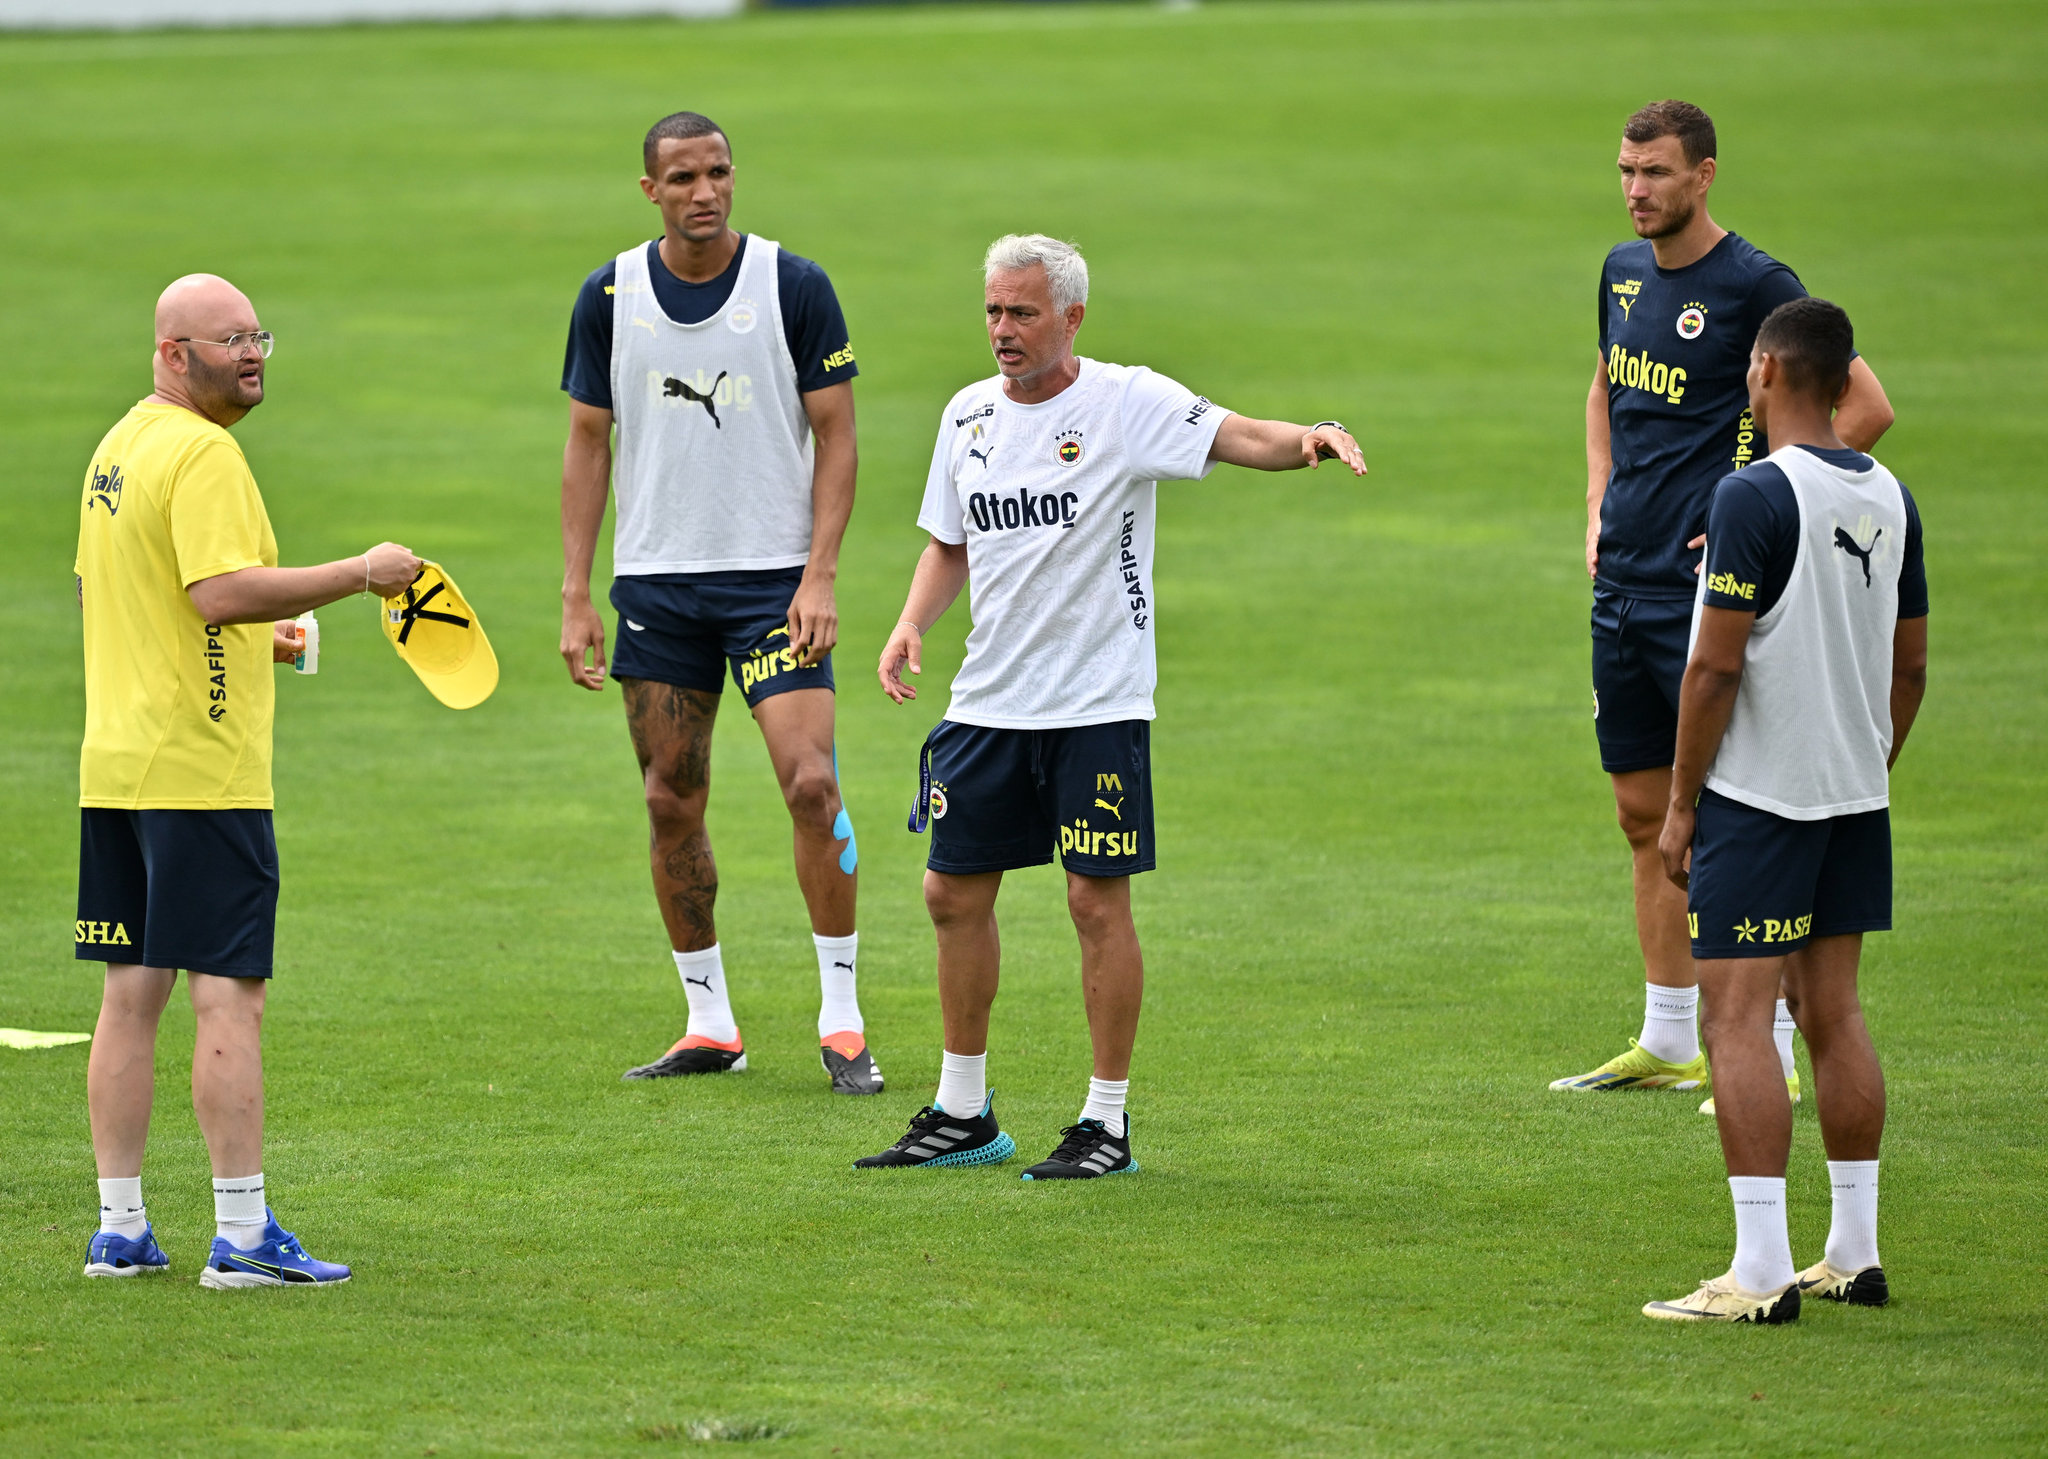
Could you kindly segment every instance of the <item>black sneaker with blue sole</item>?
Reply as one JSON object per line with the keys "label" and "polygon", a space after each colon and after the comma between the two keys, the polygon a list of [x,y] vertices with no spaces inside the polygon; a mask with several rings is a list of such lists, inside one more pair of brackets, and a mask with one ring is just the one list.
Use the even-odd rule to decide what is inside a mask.
{"label": "black sneaker with blue sole", "polygon": [[898,1168],[937,1166],[971,1166],[1000,1163],[1016,1153],[1012,1137],[1001,1131],[992,1110],[992,1095],[988,1096],[978,1117],[963,1118],[928,1105],[912,1118],[907,1134],[887,1150],[852,1162],[855,1169]]}
{"label": "black sneaker with blue sole", "polygon": [[1025,1180],[1084,1179],[1139,1171],[1139,1166],[1133,1156],[1129,1139],[1129,1118],[1126,1114],[1124,1133],[1113,1136],[1100,1119],[1088,1118],[1064,1129],[1061,1143],[1048,1158],[1024,1171],[1021,1178]]}

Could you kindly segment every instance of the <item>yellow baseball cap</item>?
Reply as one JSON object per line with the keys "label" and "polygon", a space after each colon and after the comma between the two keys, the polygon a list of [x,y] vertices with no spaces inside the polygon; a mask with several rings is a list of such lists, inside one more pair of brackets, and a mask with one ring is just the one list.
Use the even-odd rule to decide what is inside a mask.
{"label": "yellow baseball cap", "polygon": [[438,563],[424,560],[420,574],[399,595],[383,600],[382,625],[397,651],[437,699],[451,708],[465,709],[483,702],[496,688],[500,674],[494,652],[476,615],[454,582]]}

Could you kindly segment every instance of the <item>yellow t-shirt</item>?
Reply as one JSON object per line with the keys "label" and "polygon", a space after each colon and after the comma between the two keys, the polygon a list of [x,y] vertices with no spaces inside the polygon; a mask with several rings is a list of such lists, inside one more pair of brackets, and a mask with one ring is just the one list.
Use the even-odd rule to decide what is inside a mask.
{"label": "yellow t-shirt", "polygon": [[101,441],[85,480],[75,572],[80,580],[84,621],[86,724],[81,757],[82,807],[216,809],[272,807],[273,631],[268,623],[222,627],[205,624],[185,589],[195,581],[253,566],[276,566],[278,550],[261,496],[241,450],[227,430],[180,406],[140,402]]}

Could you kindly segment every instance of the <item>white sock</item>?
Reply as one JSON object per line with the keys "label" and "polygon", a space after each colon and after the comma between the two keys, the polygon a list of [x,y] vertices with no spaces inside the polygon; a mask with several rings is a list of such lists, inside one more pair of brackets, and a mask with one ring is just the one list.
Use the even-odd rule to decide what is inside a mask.
{"label": "white sock", "polygon": [[986,1054],[970,1056],[957,1054],[943,1051],[941,1079],[934,1103],[937,1109],[966,1119],[979,1116],[987,1100],[985,1065]]}
{"label": "white sock", "polygon": [[1773,1032],[1785,1078],[1790,1079],[1795,1071],[1793,1041],[1796,1025],[1784,999],[1778,999],[1776,1005]]}
{"label": "white sock", "polygon": [[249,1250],[261,1244],[268,1222],[264,1176],[259,1172],[250,1176],[234,1178],[214,1177],[213,1184],[218,1236],[227,1240],[239,1250]]}
{"label": "white sock", "polygon": [[141,1193],[140,1176],[130,1178],[103,1178],[98,1181],[100,1196],[100,1230],[132,1239],[140,1238],[147,1228],[146,1210]]}
{"label": "white sock", "polygon": [[1099,1119],[1112,1134],[1120,1136],[1125,1133],[1126,1125],[1125,1105],[1130,1080],[1113,1081],[1090,1077],[1088,1096],[1079,1116],[1080,1120]]}
{"label": "white sock", "polygon": [[1832,1188],[1832,1219],[1824,1258],[1838,1270],[1854,1273],[1880,1264],[1875,1233],[1878,1199],[1879,1161],[1827,1162]]}
{"label": "white sock", "polygon": [[1678,988],[1646,983],[1645,1016],[1639,1042],[1644,1049],[1657,1057],[1673,1063],[1688,1063],[1699,1056],[1696,1016],[1699,993],[1698,987]]}
{"label": "white sock", "polygon": [[1752,1292],[1771,1292],[1783,1287],[1796,1276],[1789,1245],[1784,1177],[1728,1177],[1736,1215],[1737,1241],[1732,1273],[1739,1285]]}
{"label": "white sock", "polygon": [[829,937],[813,934],[818,961],[821,991],[818,1031],[821,1040],[837,1032],[864,1032],[864,1023],[858,1003],[855,966],[857,958],[858,932],[842,937]]}
{"label": "white sock", "polygon": [[718,1043],[729,1044],[738,1038],[738,1030],[730,1007],[719,945],[715,944],[709,948],[693,952],[677,952],[673,954],[689,1007],[686,1035],[696,1035]]}

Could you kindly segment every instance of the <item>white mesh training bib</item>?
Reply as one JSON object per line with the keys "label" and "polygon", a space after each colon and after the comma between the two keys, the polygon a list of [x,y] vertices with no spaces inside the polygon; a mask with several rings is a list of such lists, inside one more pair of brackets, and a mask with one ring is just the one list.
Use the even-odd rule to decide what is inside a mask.
{"label": "white mesh training bib", "polygon": [[684,325],[667,318],[652,292],[644,243],[617,256],[610,377],[618,432],[614,477],[617,500],[614,574],[622,576],[802,567],[809,557],[812,533],[813,445],[785,335],[778,286],[778,243],[750,235],[732,295],[722,309],[700,324]]}
{"label": "white mesh training bib", "polygon": [[[1888,761],[1893,731],[1889,703],[1907,520],[1902,489],[1889,471],[1873,461],[1870,471],[1850,472],[1793,445],[1773,452],[1765,459],[1782,470],[1794,493],[1800,516],[1797,555],[1783,595],[1757,619],[1746,646],[1743,674],[1728,727],[1704,784],[1729,798],[1791,820],[1815,820],[1865,812],[1888,806]],[[1700,610],[1696,599],[1692,639],[1697,639]]]}

